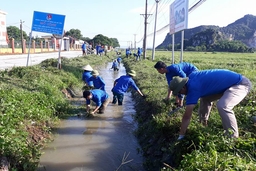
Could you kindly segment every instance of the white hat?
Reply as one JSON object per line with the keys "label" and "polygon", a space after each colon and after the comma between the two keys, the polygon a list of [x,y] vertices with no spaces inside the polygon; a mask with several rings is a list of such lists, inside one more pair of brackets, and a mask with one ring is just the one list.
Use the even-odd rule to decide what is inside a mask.
{"label": "white hat", "polygon": [[88,71],[92,71],[93,69],[88,63],[86,66],[82,67],[82,69]]}
{"label": "white hat", "polygon": [[94,70],[90,73],[94,76],[98,76],[99,74],[100,73],[96,70]]}
{"label": "white hat", "polygon": [[129,75],[135,77],[136,76],[136,72],[133,70],[131,70],[131,71],[127,73]]}

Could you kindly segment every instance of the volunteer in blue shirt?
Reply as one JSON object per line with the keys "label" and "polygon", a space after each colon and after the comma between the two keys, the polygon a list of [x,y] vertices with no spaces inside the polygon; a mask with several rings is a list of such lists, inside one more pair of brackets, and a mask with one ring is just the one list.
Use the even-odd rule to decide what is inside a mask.
{"label": "volunteer in blue shirt", "polygon": [[84,82],[86,86],[93,87],[93,82],[88,80],[92,77],[91,73],[93,69],[89,64],[87,65],[82,68],[84,71],[82,75],[82,79]]}
{"label": "volunteer in blue shirt", "polygon": [[82,49],[82,53],[83,55],[87,55],[87,53],[86,42],[84,42],[81,47]]}
{"label": "volunteer in blue shirt", "polygon": [[105,91],[105,83],[102,77],[100,75],[99,77],[99,72],[97,70],[93,70],[91,73],[92,75],[93,76],[89,78],[89,81],[93,81],[94,90],[95,89],[100,89],[104,91]]}
{"label": "volunteer in blue shirt", "polygon": [[128,75],[124,75],[120,77],[114,81],[114,87],[112,89],[113,95],[113,99],[112,103],[115,104],[118,100],[118,105],[122,105],[125,92],[127,92],[128,88],[131,87],[135,90],[142,96],[144,96],[135,83],[132,77],[134,77],[136,76],[136,72],[133,70],[131,70],[131,71],[126,74]]}
{"label": "volunteer in blue shirt", "polygon": [[93,89],[95,90],[87,90],[83,92],[83,96],[86,100],[87,110],[88,114],[90,111],[91,105],[90,107],[91,101],[95,102],[96,106],[95,108],[90,114],[94,115],[95,114],[98,112],[99,114],[103,114],[110,100],[109,101],[109,96],[105,91],[97,89]]}
{"label": "volunteer in blue shirt", "polygon": [[128,58],[129,57],[131,53],[130,48],[127,48],[126,51],[126,57]]}
{"label": "volunteer in blue shirt", "polygon": [[[176,64],[171,64],[173,65],[168,66],[163,62],[162,61],[158,61],[155,65],[154,68],[161,74],[165,74],[168,86],[169,88],[170,82],[174,76],[179,76],[183,78],[188,77],[192,72],[199,71],[197,67],[194,65],[190,63],[184,62]],[[183,95],[180,95],[176,96],[176,104],[179,106],[183,106],[183,101],[184,97]],[[166,100],[169,100],[172,94],[172,92],[168,87],[168,91],[167,95]]]}
{"label": "volunteer in blue shirt", "polygon": [[100,55],[101,45],[99,43],[96,47],[96,54],[99,55]]}
{"label": "volunteer in blue shirt", "polygon": [[112,68],[114,71],[118,71],[119,70],[118,65],[118,64],[117,60],[114,60],[112,64],[111,70]]}
{"label": "volunteer in blue shirt", "polygon": [[[186,107],[185,112],[183,116],[181,125],[180,134],[178,140],[184,137],[192,115],[192,111],[200,98],[200,105],[198,110],[200,122],[206,125],[209,117],[213,102],[214,101],[218,100],[216,104],[219,113],[222,120],[222,124],[225,131],[225,135],[236,138],[239,137],[237,122],[233,109],[234,107],[242,101],[251,89],[251,83],[249,79],[242,75],[238,73],[229,70],[221,69],[214,69],[210,70],[205,70],[191,73],[188,77],[184,78],[178,77],[174,77],[170,84],[170,88],[173,92],[174,95],[178,95],[180,93],[186,95]],[[232,133],[230,134],[229,130],[232,130]]]}
{"label": "volunteer in blue shirt", "polygon": [[140,60],[140,59],[142,52],[142,48],[138,47],[136,60]]}
{"label": "volunteer in blue shirt", "polygon": [[123,59],[119,56],[117,59],[118,64],[120,65],[122,60]]}

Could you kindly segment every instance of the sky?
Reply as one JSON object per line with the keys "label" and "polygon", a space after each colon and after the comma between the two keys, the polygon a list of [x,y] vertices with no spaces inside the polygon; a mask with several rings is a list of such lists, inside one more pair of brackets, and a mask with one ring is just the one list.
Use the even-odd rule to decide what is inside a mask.
{"label": "sky", "polygon": [[[96,35],[101,34],[110,38],[117,38],[121,47],[126,48],[130,46],[134,47],[134,43],[136,42],[136,47],[142,47],[143,45],[145,13],[146,0],[83,0],[79,1],[65,0],[60,1],[56,0],[28,0],[24,1],[18,0],[11,0],[1,3],[0,10],[6,12],[6,26],[13,26],[20,27],[20,21],[23,21],[23,29],[28,35],[31,30],[33,15],[34,11],[64,15],[65,15],[64,31],[68,31],[71,29],[79,29],[84,37],[88,37],[91,39]],[[207,0],[188,15],[188,28],[193,28],[202,25],[214,25],[222,27],[234,22],[245,15],[249,14],[256,15],[256,0]],[[169,24],[169,7],[175,0],[159,0],[157,11],[157,20],[155,20],[156,8],[156,0],[148,0],[147,3],[148,22],[147,27],[147,48],[153,48],[154,27],[156,22],[156,30],[159,30]],[[155,46],[157,46],[163,42],[168,32],[168,28],[155,33]],[[36,32],[32,31],[32,36],[50,35],[46,33]],[[189,8],[199,1],[200,0],[189,0]]]}

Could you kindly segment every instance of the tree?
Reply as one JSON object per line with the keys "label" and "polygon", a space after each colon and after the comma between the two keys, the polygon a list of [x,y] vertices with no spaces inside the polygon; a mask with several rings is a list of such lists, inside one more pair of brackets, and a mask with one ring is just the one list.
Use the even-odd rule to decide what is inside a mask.
{"label": "tree", "polygon": [[[21,33],[19,28],[15,26],[8,26],[7,29],[8,38],[11,39],[13,38],[15,41],[21,41]],[[23,38],[27,40],[28,41],[29,39],[26,33],[26,32],[23,31]]]}
{"label": "tree", "polygon": [[107,46],[111,45],[112,47],[112,44],[110,43],[112,43],[110,39],[107,37],[101,34],[96,35],[93,39],[94,43],[104,45],[109,45]]}
{"label": "tree", "polygon": [[88,42],[90,42],[92,40],[88,37],[82,37],[81,40]]}
{"label": "tree", "polygon": [[80,30],[78,29],[71,29],[65,33],[65,36],[70,36],[78,40],[82,38],[83,37]]}
{"label": "tree", "polygon": [[120,45],[117,38],[110,38],[111,42],[112,42],[111,46],[115,48],[116,47],[120,47]]}

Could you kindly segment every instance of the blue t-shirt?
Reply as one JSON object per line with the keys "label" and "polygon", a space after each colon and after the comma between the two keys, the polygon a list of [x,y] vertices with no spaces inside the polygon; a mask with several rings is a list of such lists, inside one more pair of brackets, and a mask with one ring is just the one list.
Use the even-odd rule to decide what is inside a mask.
{"label": "blue t-shirt", "polygon": [[131,53],[130,50],[131,49],[126,49],[126,55],[129,55]]}
{"label": "blue t-shirt", "polygon": [[81,48],[83,49],[81,50],[86,50],[86,44],[83,44]]}
{"label": "blue t-shirt", "polygon": [[90,100],[94,101],[96,104],[96,106],[101,106],[103,102],[107,99],[108,99],[109,96],[108,95],[105,91],[98,89],[93,89],[95,90],[90,90],[90,91],[92,94],[92,99],[88,100],[86,100],[86,103],[87,105],[90,104]]}
{"label": "blue t-shirt", "polygon": [[117,59],[117,63],[118,61],[120,63],[122,60],[121,56],[120,58],[119,56]]}
{"label": "blue t-shirt", "polygon": [[122,76],[115,80],[116,84],[112,89],[113,92],[120,94],[124,94],[126,91],[127,93],[127,91],[130,86],[137,91],[138,89],[139,91],[139,89],[135,83],[131,76],[127,75],[123,75],[125,76]]}
{"label": "blue t-shirt", "polygon": [[89,81],[92,81],[93,83],[94,88],[96,89],[100,89],[104,91],[105,91],[105,83],[103,79],[101,79],[103,78],[99,76],[95,77],[93,76],[89,78]]}
{"label": "blue t-shirt", "polygon": [[165,74],[167,81],[167,82],[169,86],[170,82],[174,76],[179,76],[183,78],[188,77],[192,72],[197,71],[198,71],[198,68],[192,64],[184,62],[177,64],[173,64],[167,67],[167,73]]}
{"label": "blue t-shirt", "polygon": [[220,94],[227,90],[228,88],[232,86],[240,83],[242,79],[242,75],[232,71],[224,69],[213,69],[211,70],[205,70],[191,73],[189,76],[189,81],[188,79],[187,85],[188,93],[186,99],[186,105],[195,104],[198,102],[199,98],[215,94]]}
{"label": "blue t-shirt", "polygon": [[92,77],[91,72],[92,71],[84,71],[83,76],[82,74],[82,79],[86,84],[87,82],[88,86],[93,86],[93,82],[88,80]]}
{"label": "blue t-shirt", "polygon": [[112,63],[112,68],[117,68],[118,64],[116,61]]}
{"label": "blue t-shirt", "polygon": [[140,48],[138,48],[137,54],[140,55],[142,54],[142,49]]}
{"label": "blue t-shirt", "polygon": [[99,45],[96,46],[96,51],[99,52],[101,48],[101,46]]}

